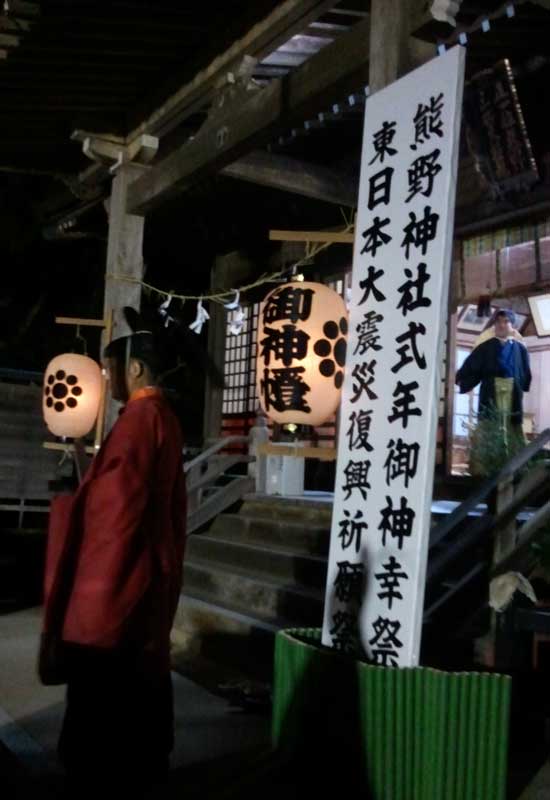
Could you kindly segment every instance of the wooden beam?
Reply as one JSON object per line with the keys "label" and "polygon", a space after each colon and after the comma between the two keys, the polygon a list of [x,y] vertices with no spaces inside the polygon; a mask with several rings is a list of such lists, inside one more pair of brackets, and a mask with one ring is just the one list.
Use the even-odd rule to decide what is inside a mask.
{"label": "wooden beam", "polygon": [[353,244],[355,235],[351,232],[312,231],[271,230],[269,232],[269,239],[272,241],[295,242],[313,242]]}
{"label": "wooden beam", "polygon": [[276,133],[311,114],[364,87],[368,80],[368,60],[369,20],[365,20],[311,58],[301,67],[284,78],[273,80],[268,86],[252,94],[245,102],[217,116],[215,125],[205,124],[194,138],[181,146],[147,173],[136,180],[128,190],[128,213],[144,214],[171,196],[188,188],[208,172],[217,171],[226,166],[257,145],[267,142]]}
{"label": "wooden beam", "polygon": [[54,321],[58,324],[81,326],[96,327],[105,328],[107,323],[103,320],[93,319],[60,317],[56,317]]}
{"label": "wooden beam", "polygon": [[280,155],[275,155],[262,151],[254,151],[224,168],[221,174],[258,185],[276,189],[343,206],[356,207],[358,187],[357,180],[335,170]]}
{"label": "wooden beam", "polygon": [[162,137],[199,109],[210,103],[217,85],[222,78],[237,65],[245,55],[261,60],[294,35],[304,30],[313,21],[317,19],[334,5],[334,0],[287,0],[281,3],[266,17],[251,28],[243,37],[232,44],[230,48],[218,56],[191,81],[173,95],[157,110],[133,130],[128,137],[128,141],[145,132]]}

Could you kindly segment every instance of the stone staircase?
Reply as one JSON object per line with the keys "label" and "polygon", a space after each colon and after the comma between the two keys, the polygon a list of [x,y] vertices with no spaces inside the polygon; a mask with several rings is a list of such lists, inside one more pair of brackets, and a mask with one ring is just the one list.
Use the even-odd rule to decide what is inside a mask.
{"label": "stone staircase", "polygon": [[[207,532],[189,536],[184,569],[184,586],[173,630],[173,643],[177,663],[202,662],[208,669],[208,664],[217,663],[263,679],[270,678],[273,656],[273,636],[282,627],[320,627],[322,623],[333,497],[327,494],[322,499],[247,495],[239,513],[221,513]],[[433,527],[454,510],[460,501],[435,499],[432,511]]]}
{"label": "stone staircase", "polygon": [[[193,661],[230,666],[259,679],[269,679],[272,670],[274,633],[283,627],[320,627],[322,623],[332,508],[332,495],[312,492],[309,496],[290,498],[246,494],[239,513],[219,513],[208,531],[189,536],[184,571],[184,586],[173,630],[174,652],[179,662]],[[464,642],[472,643],[486,628],[487,593],[491,538],[488,534],[476,539],[492,523],[485,496],[474,480],[453,480],[435,483],[432,507],[432,525],[425,604],[425,655],[430,657],[432,638],[439,652],[440,624],[451,628],[458,654],[466,651]],[[519,530],[537,511],[523,503],[532,495],[520,493],[511,513]],[[461,524],[453,523],[458,512]]]}
{"label": "stone staircase", "polygon": [[320,626],[322,622],[332,503],[299,499],[247,496],[239,513],[220,514],[207,533],[189,537],[184,570],[184,588],[176,618],[173,635],[174,647],[181,657],[220,660],[246,672],[264,678],[269,677],[272,666],[274,632],[283,627]]}

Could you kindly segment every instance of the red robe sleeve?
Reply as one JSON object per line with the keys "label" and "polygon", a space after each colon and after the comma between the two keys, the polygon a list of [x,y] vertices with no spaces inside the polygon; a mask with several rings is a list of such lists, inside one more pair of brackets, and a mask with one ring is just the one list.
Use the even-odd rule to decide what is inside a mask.
{"label": "red robe sleeve", "polygon": [[154,483],[152,478],[158,456],[161,431],[160,416],[153,405],[138,402],[129,406],[119,419],[79,490],[82,537],[77,567],[63,631],[64,640],[101,647],[116,647],[124,643],[133,613],[148,589],[152,576],[153,529],[147,514]]}

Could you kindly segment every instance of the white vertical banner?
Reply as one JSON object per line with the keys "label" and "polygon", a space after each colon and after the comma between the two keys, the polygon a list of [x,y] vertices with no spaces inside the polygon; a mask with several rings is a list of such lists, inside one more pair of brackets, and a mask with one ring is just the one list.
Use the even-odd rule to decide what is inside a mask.
{"label": "white vertical banner", "polygon": [[341,410],[337,468],[322,643],[347,653],[357,653],[358,641],[372,663],[387,666],[415,666],[419,656],[430,523],[440,380],[440,346],[446,320],[451,261],[465,53],[457,46],[372,96],[366,103],[354,255],[347,358]]}

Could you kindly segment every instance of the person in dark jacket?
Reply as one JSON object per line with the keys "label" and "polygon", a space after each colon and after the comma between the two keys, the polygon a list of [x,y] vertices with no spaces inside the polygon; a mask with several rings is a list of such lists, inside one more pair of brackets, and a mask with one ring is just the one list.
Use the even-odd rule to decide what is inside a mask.
{"label": "person in dark jacket", "polygon": [[505,444],[525,443],[522,427],[523,419],[523,394],[529,391],[531,380],[530,361],[528,351],[524,344],[514,337],[515,313],[510,310],[500,310],[495,316],[495,335],[478,345],[466,359],[456,375],[456,381],[461,393],[469,392],[480,384],[478,417],[480,428],[487,421],[498,417]]}

